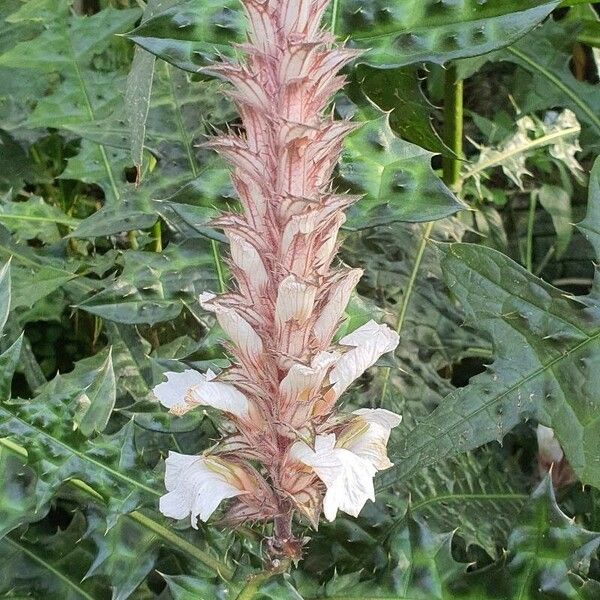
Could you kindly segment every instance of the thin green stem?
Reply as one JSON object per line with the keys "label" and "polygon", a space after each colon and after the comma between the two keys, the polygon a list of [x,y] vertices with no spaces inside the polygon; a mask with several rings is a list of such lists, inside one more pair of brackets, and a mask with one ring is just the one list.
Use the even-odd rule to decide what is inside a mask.
{"label": "thin green stem", "polygon": [[529,272],[533,272],[533,244],[535,217],[537,202],[537,195],[535,192],[530,194],[530,200],[527,226],[526,249],[525,264],[526,268]]}
{"label": "thin green stem", "polygon": [[163,247],[162,244],[162,235],[161,222],[159,218],[153,226],[151,233],[153,241],[153,251],[158,253],[162,252]]}
{"label": "thin green stem", "polygon": [[215,240],[211,239],[211,245],[215,267],[218,279],[220,293],[224,293],[226,291],[226,287],[223,274],[218,245]]}
{"label": "thin green stem", "polygon": [[447,156],[443,157],[443,171],[445,183],[456,192],[459,188],[461,179],[460,175],[461,163],[459,159],[462,155],[463,123],[463,81],[458,77],[456,64],[452,64],[445,70],[444,91],[444,140],[447,146],[455,153],[456,157]]}
{"label": "thin green stem", "polygon": [[[413,266],[406,289],[402,298],[395,328],[396,332],[400,334],[403,327],[412,294],[422,261],[427,243],[430,237],[433,228],[434,222],[428,222],[424,228],[423,231]],[[380,405],[383,403],[387,390],[391,369],[387,369],[384,375],[384,379],[382,389]]]}
{"label": "thin green stem", "polygon": [[[444,140],[446,144],[454,153],[456,157],[444,157],[443,166],[445,184],[457,191],[460,187],[460,176],[462,149],[463,125],[463,82],[458,78],[456,66],[452,65],[446,70],[445,79],[444,130]],[[410,274],[408,283],[400,304],[396,325],[396,333],[401,334],[427,244],[432,233],[434,222],[429,222],[424,227],[412,270]],[[384,401],[390,379],[390,368],[384,374],[380,404]]]}
{"label": "thin green stem", "polygon": [[332,5],[332,10],[331,25],[330,29],[332,34],[335,35],[337,27],[337,22],[339,10],[339,0],[333,0]]}
{"label": "thin green stem", "polygon": [[263,584],[275,574],[272,572],[264,571],[251,576],[247,579],[246,583],[236,598],[236,600],[252,600]]}

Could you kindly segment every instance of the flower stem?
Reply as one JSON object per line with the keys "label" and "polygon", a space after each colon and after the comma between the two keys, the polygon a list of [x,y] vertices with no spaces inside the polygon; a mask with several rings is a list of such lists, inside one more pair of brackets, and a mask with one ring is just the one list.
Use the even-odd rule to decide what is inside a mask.
{"label": "flower stem", "polygon": [[224,293],[226,290],[220,257],[219,249],[216,241],[211,239],[211,245],[215,267],[217,275],[219,285],[219,289],[220,293]]}
{"label": "flower stem", "polygon": [[161,223],[159,218],[152,228],[151,232],[153,240],[153,250],[158,253],[162,252],[162,236]]}
{"label": "flower stem", "polygon": [[443,180],[454,191],[458,191],[461,180],[460,176],[462,149],[463,127],[463,81],[458,76],[456,64],[452,64],[445,70],[444,91],[444,140],[447,146],[451,149],[455,156],[443,156]]}
{"label": "flower stem", "polygon": [[525,266],[528,271],[532,273],[533,267],[533,238],[537,201],[537,194],[534,192],[530,194],[530,201],[528,215],[527,228],[526,247]]}
{"label": "flower stem", "polygon": [[[463,82],[458,77],[456,66],[454,64],[449,66],[445,73],[444,132],[444,140],[447,146],[451,149],[455,156],[443,157],[443,181],[451,188],[457,191],[460,186],[460,176],[461,162],[459,158],[462,154],[463,120]],[[426,224],[423,229],[413,268],[410,274],[408,283],[400,304],[396,325],[396,331],[399,335],[403,328],[411,298],[424,255],[426,247],[432,232],[434,223],[433,221]],[[380,405],[384,402],[387,391],[391,369],[387,369],[384,378],[380,400]]]}

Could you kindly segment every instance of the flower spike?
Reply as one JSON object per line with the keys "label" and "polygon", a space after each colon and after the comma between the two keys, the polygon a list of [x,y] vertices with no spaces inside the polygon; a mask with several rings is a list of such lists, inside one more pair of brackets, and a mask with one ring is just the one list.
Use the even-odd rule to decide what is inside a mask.
{"label": "flower spike", "polygon": [[391,431],[402,418],[384,409],[364,409],[345,415],[334,407],[341,394],[384,354],[397,348],[398,334],[372,320],[333,344],[334,337],[362,271],[333,266],[345,209],[359,198],[333,192],[330,180],[346,137],[358,124],[336,119],[326,107],[345,81],[337,72],[357,55],[356,51],[341,47],[319,24],[329,0],[242,0],[248,21],[248,43],[237,46],[246,56],[240,63],[224,61],[204,69],[229,83],[228,95],[238,107],[244,132],[223,132],[204,145],[220,153],[231,165],[233,186],[239,198],[241,211],[222,215],[212,223],[230,239],[230,269],[235,283],[231,292],[219,296],[206,292],[200,296],[201,307],[214,314],[226,337],[235,364],[216,379],[212,373],[167,373],[167,381],[154,388],[159,401],[177,415],[201,405],[220,409],[228,419],[226,438],[201,457],[171,453],[167,460],[166,493],[161,500],[161,511],[171,517],[206,520],[223,500],[229,501],[225,518],[234,523],[246,520],[273,522],[273,535],[268,544],[270,557],[299,558],[303,544],[291,531],[294,514],[316,527],[321,513],[331,521],[340,510],[356,517],[366,502],[374,499],[373,476],[391,465],[385,450]]}

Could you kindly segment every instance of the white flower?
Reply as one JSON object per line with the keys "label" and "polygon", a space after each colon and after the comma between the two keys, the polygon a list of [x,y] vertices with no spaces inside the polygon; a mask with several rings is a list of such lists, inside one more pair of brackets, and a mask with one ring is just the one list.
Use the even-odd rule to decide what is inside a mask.
{"label": "white flower", "polygon": [[340,357],[339,353],[333,352],[320,352],[315,355],[310,366],[299,363],[294,364],[289,370],[287,374],[281,382],[279,388],[282,396],[288,403],[297,402],[303,402],[309,399],[313,391],[320,387],[328,371],[331,367]]}
{"label": "white flower", "polygon": [[236,266],[242,270],[245,274],[252,287],[259,290],[263,288],[267,285],[269,278],[263,262],[257,249],[240,235],[229,231],[228,236],[230,243],[230,250],[232,259]]}
{"label": "white flower", "polygon": [[387,456],[386,449],[391,430],[402,422],[402,416],[384,409],[360,409],[352,412],[358,416],[357,423],[348,427],[348,433],[342,432],[339,444],[361,457],[369,461],[378,471],[386,469],[393,465]]}
{"label": "white flower", "polygon": [[251,360],[259,358],[263,351],[263,344],[260,337],[249,323],[234,309],[230,307],[222,305],[215,301],[216,295],[209,292],[205,292],[200,295],[199,300],[203,309],[214,312],[220,325],[227,335],[235,344],[244,355]]}
{"label": "white flower", "polygon": [[190,515],[192,527],[197,528],[197,518],[206,522],[219,505],[222,500],[244,494],[245,490],[239,487],[239,483],[232,470],[221,460],[203,456],[185,455],[170,451],[166,461],[165,486],[168,492],[159,499],[159,507],[162,514],[175,519],[182,519]]}
{"label": "white flower", "polygon": [[310,467],[326,486],[327,491],[323,500],[323,509],[325,517],[330,521],[334,520],[339,509],[355,517],[359,514],[367,500],[375,500],[373,478],[377,470],[372,463],[347,449],[336,447],[336,434],[316,435],[314,451],[305,442],[299,441],[294,444],[290,451],[291,457]]}
{"label": "white flower", "polygon": [[380,325],[371,320],[350,334],[341,339],[339,343],[346,346],[353,346],[354,348],[344,353],[330,373],[330,381],[333,385],[333,389],[336,398],[340,396],[354,380],[358,378],[365,370],[373,365],[382,355],[395,349],[399,342],[398,334],[385,325]]}
{"label": "white flower", "polygon": [[348,303],[351,294],[357,284],[363,273],[362,269],[353,269],[348,271],[346,275],[334,284],[328,294],[327,301],[319,313],[319,316],[313,328],[313,332],[318,342],[323,345],[328,345],[332,338]]}
{"label": "white flower", "polygon": [[316,287],[300,280],[294,275],[289,275],[281,281],[279,285],[275,311],[275,315],[278,326],[281,327],[287,322],[292,320],[301,323],[305,321],[311,316],[314,305],[316,292]]}
{"label": "white flower", "polygon": [[553,463],[558,464],[563,459],[564,455],[563,451],[559,443],[554,434],[554,430],[545,426],[540,424],[537,428],[536,432],[538,445],[538,450],[541,457],[546,463],[551,464]]}
{"label": "white flower", "polygon": [[217,376],[210,369],[205,375],[190,369],[180,373],[174,372],[165,373],[168,380],[154,387],[154,394],[162,405],[170,409],[173,414],[182,415],[194,408],[194,405],[206,405],[242,418],[248,417],[249,411],[249,403],[245,395],[239,391],[232,385],[212,380]]}

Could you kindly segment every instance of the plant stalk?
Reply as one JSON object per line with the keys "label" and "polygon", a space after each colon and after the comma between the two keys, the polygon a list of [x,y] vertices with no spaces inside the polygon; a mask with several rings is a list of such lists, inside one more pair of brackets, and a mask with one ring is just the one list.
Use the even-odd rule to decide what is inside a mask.
{"label": "plant stalk", "polygon": [[445,71],[444,90],[444,128],[443,135],[445,143],[453,152],[456,156],[443,156],[443,180],[453,191],[459,191],[461,180],[460,176],[463,138],[463,81],[459,79],[456,64],[452,63]]}
{"label": "plant stalk", "polygon": [[[460,178],[463,135],[463,121],[464,117],[463,104],[463,82],[459,79],[456,66],[452,64],[446,69],[444,88],[445,93],[444,112],[444,140],[455,156],[443,157],[443,180],[453,191],[459,191],[461,182]],[[407,286],[400,303],[396,325],[396,333],[401,334],[416,281],[425,252],[426,247],[433,229],[434,221],[430,221],[423,228],[421,238]],[[391,370],[387,369],[384,375],[380,404],[384,401],[387,390]]]}

